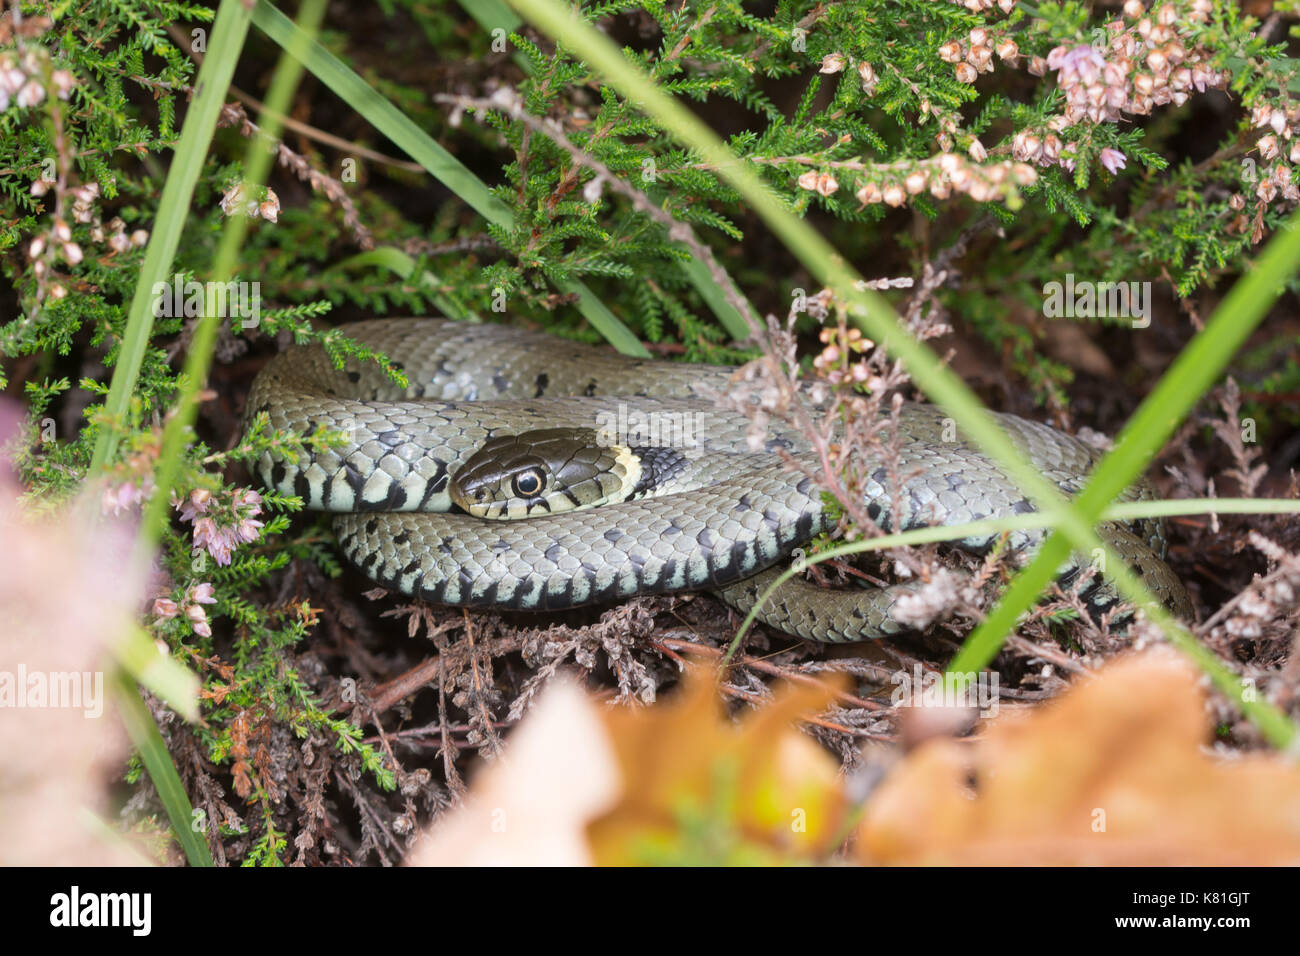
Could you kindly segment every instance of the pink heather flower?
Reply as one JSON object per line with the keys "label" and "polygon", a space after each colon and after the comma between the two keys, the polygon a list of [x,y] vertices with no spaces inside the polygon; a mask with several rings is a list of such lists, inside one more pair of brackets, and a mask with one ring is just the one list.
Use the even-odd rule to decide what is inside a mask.
{"label": "pink heather flower", "polygon": [[193,535],[194,544],[198,548],[206,548],[219,565],[226,566],[230,564],[232,549],[237,542],[232,541],[228,529],[220,529],[213,518],[204,517],[196,520]]}
{"label": "pink heather flower", "polygon": [[213,584],[205,582],[192,586],[187,593],[187,600],[192,603],[211,604],[216,603]]}
{"label": "pink heather flower", "polygon": [[175,601],[168,598],[160,597],[154,600],[153,609],[153,614],[158,617],[166,619],[170,619],[175,617],[179,610],[178,606]]}
{"label": "pink heather flower", "polygon": [[45,88],[36,81],[32,80],[22,87],[14,98],[14,102],[18,107],[23,108],[39,105],[46,97]]}
{"label": "pink heather flower", "polygon": [[235,529],[235,534],[244,543],[250,543],[258,538],[261,533],[257,530],[263,527],[263,522],[254,519],[259,514],[262,497],[256,492],[250,489],[244,489],[235,496],[235,511],[240,520]]}
{"label": "pink heather flower", "polygon": [[1056,47],[1049,54],[1046,61],[1047,68],[1060,71],[1059,82],[1063,85],[1069,85],[1076,81],[1091,85],[1097,81],[1106,64],[1105,59],[1090,45],[1084,44],[1068,49],[1063,46]]}
{"label": "pink heather flower", "polygon": [[261,495],[249,488],[234,491],[228,505],[212,496],[211,492],[201,488],[193,490],[185,500],[173,499],[173,506],[181,509],[181,521],[192,521],[194,525],[193,540],[196,548],[206,548],[221,566],[229,565],[232,551],[241,544],[250,543],[258,539],[264,523],[256,519],[263,499]]}
{"label": "pink heather flower", "polygon": [[254,541],[259,537],[260,533],[257,529],[263,528],[263,522],[249,518],[244,518],[233,530],[234,533],[242,543],[250,543]]}
{"label": "pink heather flower", "polygon": [[[193,521],[198,515],[207,513],[211,500],[211,494],[206,488],[196,488],[188,495],[187,500],[182,509],[181,521]],[[181,507],[180,503],[173,502],[174,506]]]}
{"label": "pink heather flower", "polygon": [[1110,173],[1115,174],[1126,167],[1126,157],[1121,151],[1111,148],[1104,148],[1100,154],[1100,162]]}
{"label": "pink heather flower", "polygon": [[186,608],[186,614],[191,623],[194,632],[200,636],[205,637],[212,637],[212,632],[206,616],[206,613],[202,607],[197,605],[192,605]]}

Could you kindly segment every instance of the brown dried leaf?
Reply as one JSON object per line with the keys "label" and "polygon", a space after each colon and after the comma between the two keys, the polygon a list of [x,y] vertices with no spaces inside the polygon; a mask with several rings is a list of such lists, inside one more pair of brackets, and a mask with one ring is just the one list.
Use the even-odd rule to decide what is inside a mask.
{"label": "brown dried leaf", "polygon": [[1300,768],[1272,754],[1250,754],[1228,762],[1207,755],[1202,748],[1209,740],[1206,712],[1196,672],[1171,652],[1160,651],[1123,659],[1105,668],[1099,676],[1029,714],[1003,717],[975,741],[942,740],[924,744],[884,781],[870,802],[859,835],[859,855],[864,862],[894,864],[1261,865],[1300,862]]}

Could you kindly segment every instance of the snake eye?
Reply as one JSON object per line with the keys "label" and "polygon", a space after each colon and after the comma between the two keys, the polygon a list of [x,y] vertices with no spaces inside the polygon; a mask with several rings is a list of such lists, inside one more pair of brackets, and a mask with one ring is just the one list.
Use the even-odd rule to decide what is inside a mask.
{"label": "snake eye", "polygon": [[531,470],[522,473],[515,477],[512,482],[513,491],[516,496],[524,498],[531,498],[537,495],[542,487],[542,475],[536,470]]}

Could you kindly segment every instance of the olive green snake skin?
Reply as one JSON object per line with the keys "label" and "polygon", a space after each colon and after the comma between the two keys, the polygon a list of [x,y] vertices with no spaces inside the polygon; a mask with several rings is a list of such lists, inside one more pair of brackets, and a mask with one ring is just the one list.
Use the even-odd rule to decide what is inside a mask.
{"label": "olive green snake skin", "polygon": [[[245,419],[266,411],[275,427],[307,436],[321,426],[351,434],[351,444],[296,461],[265,454],[255,468],[266,487],[301,496],[310,508],[341,513],[333,521],[343,552],[361,572],[386,587],[440,604],[534,610],[561,609],[649,594],[708,589],[745,612],[796,548],[829,528],[817,488],[778,459],[778,447],[797,457],[809,453],[804,438],[774,425],[758,453],[747,444],[752,422],[744,415],[720,409],[710,395],[726,391],[736,369],[626,358],[609,351],[507,327],[415,318],[368,321],[337,330],[393,358],[410,380],[405,391],[392,383],[376,363],[351,360],[336,370],[320,345],[293,347],[270,360],[252,385]],[[577,511],[502,521],[456,513],[448,492],[449,480],[487,438],[546,428],[602,429],[633,437],[629,444],[656,444],[667,435],[681,444],[678,473],[666,480],[664,493]],[[944,415],[932,405],[907,404],[900,414],[903,519],[892,516],[884,467],[867,481],[868,512],[883,528],[954,524],[1033,510],[1014,485],[978,449],[960,439],[944,441]],[[895,603],[920,585],[828,590],[797,579],[781,587],[759,618],[777,629],[817,642],[877,639],[909,629],[893,614]],[[1076,493],[1099,454],[1087,444],[1039,423],[999,414],[999,423],[1040,471],[1068,494]],[[1131,527],[1103,526],[1103,534],[1166,603],[1186,614],[1187,594],[1163,560],[1164,538],[1154,522]],[[1039,533],[1017,532],[1015,546],[1033,546]],[[968,550],[986,549],[992,537],[959,541]],[[1128,496],[1151,495],[1139,485]]]}

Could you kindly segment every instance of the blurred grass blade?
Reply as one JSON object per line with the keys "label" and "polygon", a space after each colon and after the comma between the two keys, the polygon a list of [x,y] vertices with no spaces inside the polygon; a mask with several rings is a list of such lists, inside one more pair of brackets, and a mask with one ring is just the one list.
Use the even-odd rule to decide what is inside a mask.
{"label": "blurred grass blade", "polygon": [[[151,552],[161,536],[170,508],[170,497],[198,408],[198,391],[206,381],[220,325],[224,318],[215,300],[216,288],[225,286],[232,280],[240,249],[250,221],[248,216],[240,214],[226,217],[211,270],[205,306],[193,333],[181,378],[181,386],[174,410],[165,427],[156,475],[156,490],[145,506],[140,543]],[[244,159],[242,185],[247,196],[258,197],[269,173],[275,152],[266,145],[278,142],[284,116],[288,115],[290,102],[301,75],[300,59],[285,51],[280,57],[267,94],[261,134],[249,138]],[[291,41],[300,45],[310,41],[324,12],[325,0],[303,0],[300,14],[308,24],[309,32],[296,28]]]}
{"label": "blurred grass blade", "polygon": [[120,714],[130,739],[138,751],[154,785],[180,845],[191,865],[211,867],[213,863],[209,848],[202,834],[194,830],[195,816],[182,783],[151,713],[142,699],[132,678],[118,667],[111,671],[111,680]]}
{"label": "blurred grass blade", "polygon": [[887,301],[873,291],[856,289],[854,283],[861,278],[813,227],[796,216],[749,165],[736,156],[716,134],[684,106],[663,91],[601,33],[557,0],[510,0],[531,22],[564,46],[572,50],[622,94],[655,119],[729,182],[813,275],[854,306],[871,335],[905,363],[917,384],[933,399],[1030,494],[1043,511],[1055,517],[1091,546],[1096,537],[1083,522],[1071,522],[1069,510],[1062,494],[1025,461],[970,389],[928,349],[905,332]]}
{"label": "blurred grass blade", "polygon": [[[214,26],[212,42],[198,74],[196,90],[163,191],[156,228],[152,234],[128,316],[127,332],[110,391],[108,409],[115,414],[124,413],[133,392],[140,365],[152,331],[152,289],[171,267],[199,172],[203,167],[221,107],[251,21],[251,12],[238,0],[222,0]],[[210,296],[191,343],[174,412],[166,422],[156,473],[156,487],[145,508],[134,559],[138,563],[150,560],[170,507],[170,490],[176,479],[197,405],[197,393],[206,376],[220,319]],[[192,865],[212,865],[207,846],[192,830],[192,809],[154,721],[126,670],[117,669],[114,676],[123,717],[159,793],[178,838]],[[139,677],[162,684],[169,700],[180,697],[178,710],[192,720],[197,714],[192,701],[187,705],[181,695],[194,688],[148,660],[138,641],[124,644],[125,665]],[[214,271],[223,282],[230,277],[246,222],[243,216],[228,220]],[[297,78],[279,69],[267,105],[283,116]],[[250,141],[248,165],[257,171],[249,179],[265,178],[271,155],[258,137]],[[105,467],[115,453],[116,435],[112,428],[98,438],[92,474]],[[308,0],[303,11],[315,10],[317,19],[324,8],[324,0]],[[274,139],[278,130],[272,120],[264,133]],[[120,413],[113,395],[119,395]]]}
{"label": "blurred grass blade", "polygon": [[[214,299],[214,285],[224,286],[232,278],[249,219],[242,214],[226,218],[211,272],[212,284],[191,340],[174,409],[165,426],[156,473],[156,488],[146,504],[137,545],[136,561],[146,561],[152,556],[169,515],[171,492],[180,469],[198,406],[198,391],[206,380],[220,323],[224,318]],[[122,706],[129,728],[166,807],[171,823],[192,865],[212,865],[207,846],[191,830],[192,809],[148,709],[123,675]],[[265,144],[276,141],[301,71],[297,60],[282,53],[266,99],[268,114],[264,119],[263,134],[249,139],[244,166],[244,187],[250,196],[258,195],[270,169],[273,154]],[[301,14],[313,33],[323,14],[326,0],[303,0]],[[216,59],[210,51],[203,68]],[[201,145],[205,153],[211,137]]]}
{"label": "blurred grass blade", "polygon": [[[507,229],[514,225],[512,211],[493,195],[488,186],[363,79],[312,38],[303,44],[303,65],[338,96],[488,221]],[[577,308],[597,331],[621,353],[643,358],[651,356],[633,333],[581,282],[572,280],[555,284],[561,291],[578,297]],[[266,0],[258,0],[253,14],[254,24],[284,48],[292,46],[301,32],[295,24]]]}
{"label": "blurred grass blade", "polygon": [[97,476],[115,456],[118,439],[117,424],[125,420],[151,334],[154,316],[151,309],[154,283],[167,280],[189,211],[195,185],[206,158],[215,126],[250,24],[250,12],[240,0],[220,0],[207,53],[194,85],[196,92],[188,108],[177,147],[165,183],[127,317],[127,324],[105,405],[111,423],[97,438],[89,474]]}
{"label": "blurred grass blade", "polygon": [[[89,473],[92,479],[101,475],[116,455],[119,426],[125,421],[153,328],[153,286],[168,279],[198,177],[204,164],[221,108],[250,24],[250,11],[238,0],[220,0],[209,47],[195,83],[196,93],[188,108],[177,147],[162,191],[156,218],[127,315],[127,323],[105,406],[110,422],[97,437]],[[153,719],[130,676],[120,668],[113,670],[119,705],[133,742],[137,745],[179,840],[191,865],[212,865],[207,845],[191,831],[191,807]],[[124,649],[127,664],[137,675],[161,682],[169,701],[181,704],[181,713],[194,710],[184,705],[184,692],[171,671],[147,670],[138,649],[128,641]],[[165,499],[166,493],[160,487],[153,497]]]}
{"label": "blurred grass blade", "polygon": [[138,626],[132,628],[113,648],[114,657],[122,668],[140,684],[148,688],[165,704],[185,719],[192,722],[199,718],[198,699],[200,680],[193,671],[169,655],[160,652],[157,644],[147,632]]}

